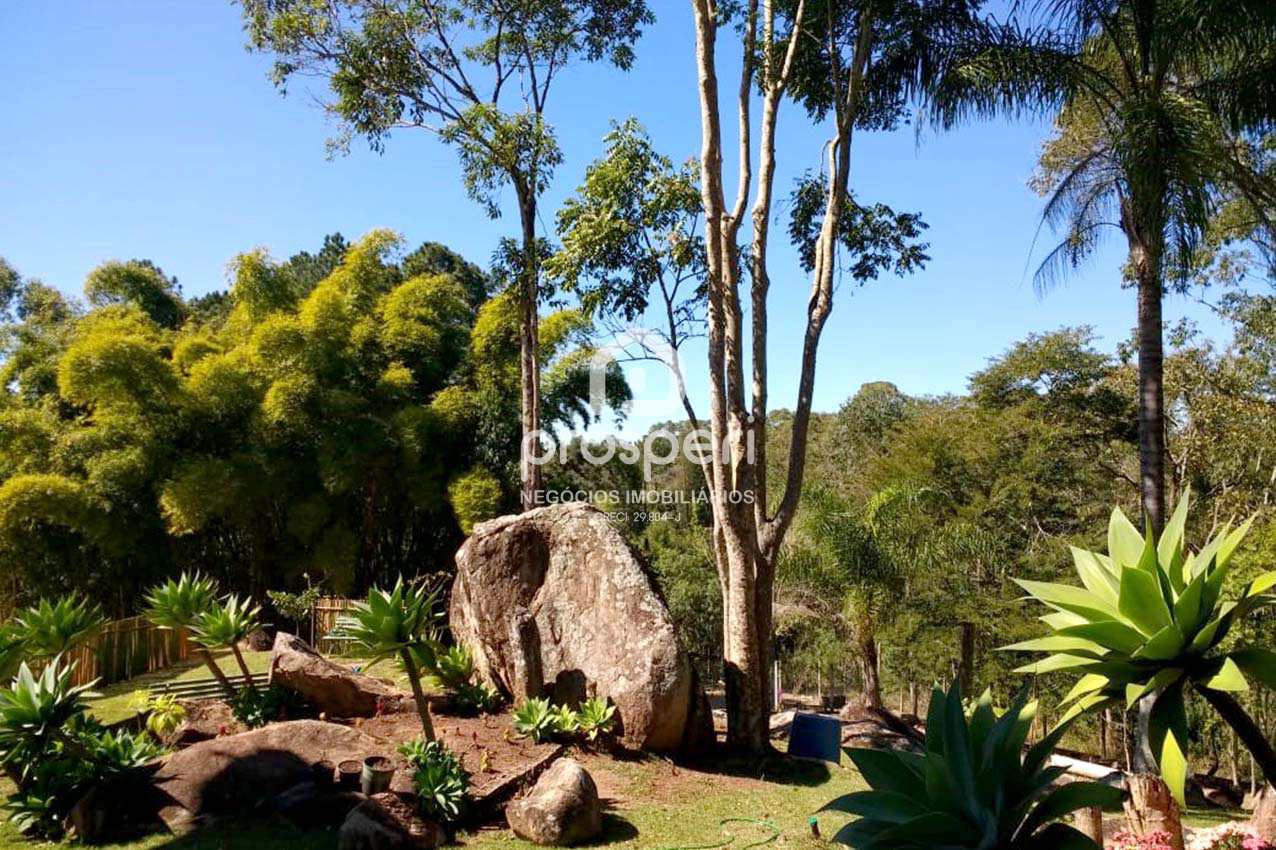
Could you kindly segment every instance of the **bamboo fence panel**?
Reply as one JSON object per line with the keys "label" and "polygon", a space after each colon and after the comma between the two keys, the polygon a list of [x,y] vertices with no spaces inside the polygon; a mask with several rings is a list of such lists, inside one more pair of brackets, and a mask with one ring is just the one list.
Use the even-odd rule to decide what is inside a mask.
{"label": "bamboo fence panel", "polygon": [[167,668],[190,657],[192,648],[189,638],[184,631],[159,629],[142,616],[105,623],[95,636],[84,644],[65,653],[64,661],[77,663],[73,678],[74,684],[84,684],[97,679],[100,687],[127,680],[137,676]]}

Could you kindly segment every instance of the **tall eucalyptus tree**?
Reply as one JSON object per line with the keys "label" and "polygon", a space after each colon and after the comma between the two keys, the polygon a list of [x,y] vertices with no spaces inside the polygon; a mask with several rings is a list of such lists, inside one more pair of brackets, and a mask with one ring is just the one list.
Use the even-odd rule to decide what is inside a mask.
{"label": "tall eucalyptus tree", "polygon": [[[745,3],[692,0],[702,135],[700,187],[706,245],[709,424],[713,447],[703,462],[713,513],[713,547],[724,601],[724,675],[727,694],[728,744],[756,752],[768,748],[769,667],[776,558],[797,510],[804,473],[818,349],[841,270],[839,253],[858,253],[864,245],[849,187],[852,136],[857,128],[887,128],[897,124],[908,96],[934,79],[934,61],[949,30],[964,26],[976,3],[885,0],[750,0]],[[767,463],[768,380],[768,295],[771,284],[769,245],[774,204],[778,121],[785,96],[798,100],[812,120],[829,128],[822,171],[798,188],[791,232],[806,262],[810,283],[787,466],[782,487],[772,498]],[[719,33],[737,23],[744,54],[735,101],[738,173],[733,197],[728,199],[717,55]],[[885,251],[846,270],[860,283],[888,268],[905,273],[921,260],[889,239]],[[755,128],[755,95],[761,111]]]}
{"label": "tall eucalyptus tree", "polygon": [[547,247],[536,231],[538,201],[563,158],[546,117],[552,87],[562,70],[575,61],[607,61],[625,70],[634,62],[633,46],[653,17],[644,0],[339,0],[321,3],[303,0],[240,0],[250,47],[274,55],[274,81],[282,87],[298,74],[326,78],[331,94],[324,108],[340,122],[341,135],[330,143],[340,148],[356,135],[365,137],[374,149],[381,150],[392,129],[423,128],[457,149],[468,194],[492,217],[499,217],[498,191],[506,185],[513,189],[519,211],[520,240],[503,240],[500,253],[519,299],[521,316],[520,344],[522,455],[520,466],[523,503],[535,502],[542,478],[529,450],[541,426],[537,307],[541,297],[540,266]]}

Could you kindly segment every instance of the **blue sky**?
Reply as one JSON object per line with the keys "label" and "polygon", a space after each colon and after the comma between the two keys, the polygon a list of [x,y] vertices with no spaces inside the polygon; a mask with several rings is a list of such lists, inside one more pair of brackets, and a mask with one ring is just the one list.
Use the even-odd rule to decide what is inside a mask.
{"label": "blue sky", "polygon": [[[0,77],[7,84],[0,144],[0,253],[22,272],[78,294],[87,271],[108,258],[147,257],[178,277],[188,296],[224,287],[226,262],[237,253],[262,244],[278,257],[319,246],[324,234],[338,230],[351,238],[382,225],[401,231],[409,243],[439,240],[485,266],[498,239],[518,227],[511,201],[505,218],[491,222],[463,193],[453,152],[422,131],[401,131],[381,156],[356,143],[349,156],[327,160],[323,140],[334,131],[300,83],[284,98],[268,83],[266,58],[246,53],[237,8],[223,0],[15,0],[0,18]],[[860,198],[924,213],[932,260],[924,272],[841,290],[821,348],[814,407],[832,411],[865,380],[890,380],[914,395],[962,391],[970,374],[1026,334],[1081,323],[1093,325],[1108,348],[1127,336],[1134,321],[1134,293],[1119,288],[1120,236],[1063,286],[1040,300],[1032,290],[1030,252],[1042,202],[1026,186],[1047,124],[995,122],[917,139],[912,128],[855,137],[852,186]],[[594,66],[573,68],[560,79],[548,110],[566,157],[542,206],[546,223],[599,151],[610,120],[637,115],[662,151],[680,160],[700,150],[690,6],[683,0],[651,0],[659,20],[639,45],[637,66],[628,74]],[[776,243],[772,264],[770,367],[772,406],[792,406],[808,283],[788,246]],[[778,187],[785,192],[797,175],[818,165],[824,132],[789,105],[780,122]],[[1167,323],[1187,314],[1216,336],[1224,332],[1203,307],[1174,296],[1166,304]],[[683,354],[694,396],[705,387],[702,348]],[[725,97],[734,73],[722,70]]]}

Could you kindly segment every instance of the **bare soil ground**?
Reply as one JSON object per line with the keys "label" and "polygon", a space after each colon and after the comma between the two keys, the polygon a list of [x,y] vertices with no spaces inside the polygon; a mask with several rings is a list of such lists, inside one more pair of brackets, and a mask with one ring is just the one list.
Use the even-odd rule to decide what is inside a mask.
{"label": "bare soil ground", "polygon": [[[514,734],[511,713],[507,713],[466,718],[436,714],[433,718],[436,735],[459,758],[471,777],[471,795],[479,809],[489,808],[507,799],[532,782],[562,751],[562,745],[551,743],[536,744]],[[411,778],[402,759],[394,752],[399,744],[421,737],[420,720],[414,712],[403,712],[370,718],[341,721],[386,742],[388,755],[394,759],[398,767],[392,787],[396,790],[411,792]]]}

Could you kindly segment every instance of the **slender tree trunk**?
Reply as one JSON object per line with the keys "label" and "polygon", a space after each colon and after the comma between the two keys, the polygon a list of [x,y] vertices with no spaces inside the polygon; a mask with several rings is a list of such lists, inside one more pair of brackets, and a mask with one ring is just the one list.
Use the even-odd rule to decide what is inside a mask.
{"label": "slender tree trunk", "polygon": [[[1127,202],[1123,210],[1123,227],[1128,237],[1130,266],[1134,269],[1137,287],[1138,393],[1140,480],[1140,497],[1144,522],[1159,537],[1165,520],[1165,431],[1163,377],[1163,351],[1161,255],[1159,226],[1149,225],[1147,221],[1159,221],[1160,216],[1150,214],[1154,204]],[[1132,744],[1135,772],[1154,772],[1156,762],[1149,743],[1149,725],[1156,694],[1149,694],[1139,701],[1137,708],[1136,738]]]}
{"label": "slender tree trunk", "polygon": [[863,702],[866,707],[875,708],[883,708],[878,663],[879,654],[877,642],[874,637],[870,635],[860,641],[861,661],[861,667],[863,682]]}
{"label": "slender tree trunk", "polygon": [[233,699],[236,695],[236,690],[220,668],[215,659],[211,650],[207,648],[201,648],[200,651],[206,665],[227,697]]}
{"label": "slender tree trunk", "polygon": [[520,323],[521,429],[520,476],[521,484],[520,510],[529,510],[538,506],[543,481],[541,467],[533,460],[537,453],[540,424],[538,305],[539,258],[535,230],[536,200],[533,188],[518,190],[523,252],[519,298],[521,314]]}
{"label": "slender tree trunk", "polygon": [[415,663],[407,649],[403,649],[400,656],[409,681],[423,730],[424,739],[428,742],[436,740],[430,715],[428,700],[421,686],[420,675]]}
{"label": "slender tree trunk", "polygon": [[257,691],[253,678],[240,649],[237,644],[232,644],[231,649],[237,663],[245,679],[245,687],[255,692]]}
{"label": "slender tree trunk", "polygon": [[1162,286],[1158,267],[1140,270],[1138,282],[1138,378],[1141,499],[1145,520],[1158,536],[1165,525],[1165,482],[1164,478],[1165,434],[1163,376]]}
{"label": "slender tree trunk", "polygon": [[1258,725],[1231,694],[1203,687],[1197,686],[1197,690],[1211,705],[1242,741],[1270,784],[1276,786],[1276,750]]}
{"label": "slender tree trunk", "polygon": [[965,622],[959,625],[960,640],[958,674],[962,693],[968,697],[973,695],[974,670],[975,634],[974,624]]}
{"label": "slender tree trunk", "polygon": [[770,642],[769,625],[765,635],[759,633],[757,613],[756,559],[750,559],[746,552],[736,549],[728,556],[732,561],[726,606],[729,610],[728,626],[724,635],[724,671],[725,699],[728,717],[727,745],[732,748],[760,754],[769,748],[769,686]]}

